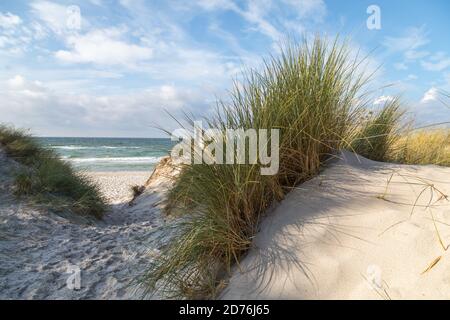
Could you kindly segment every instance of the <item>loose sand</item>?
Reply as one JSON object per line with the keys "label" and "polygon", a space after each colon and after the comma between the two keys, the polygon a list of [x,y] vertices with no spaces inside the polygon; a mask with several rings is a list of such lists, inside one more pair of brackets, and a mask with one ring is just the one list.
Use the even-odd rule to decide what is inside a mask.
{"label": "loose sand", "polygon": [[[445,250],[450,243],[450,203],[431,185],[450,196],[450,169],[436,166],[409,166],[378,163],[362,158],[358,159],[352,154],[344,152],[342,160],[326,169],[322,174],[302,185],[287,196],[285,200],[264,218],[259,232],[254,240],[254,247],[235,270],[229,284],[221,298],[228,299],[450,299],[450,251]],[[392,176],[391,183],[383,199],[387,181]],[[413,203],[420,194],[420,198],[412,212]]]}
{"label": "loose sand", "polygon": [[[11,194],[12,184],[11,173],[18,165],[4,156],[0,149],[0,299],[126,299],[142,297],[134,281],[145,271],[152,259],[157,257],[170,232],[165,229],[168,225],[161,211],[161,204],[171,181],[160,174],[157,179],[152,179],[143,194],[136,199],[133,206],[129,206],[130,195],[129,185],[145,183],[151,173],[114,173],[92,174],[93,179],[97,180],[112,204],[103,221],[89,225],[83,224],[68,220],[56,214],[17,199]],[[77,289],[77,274],[82,285]]]}
{"label": "loose sand", "polygon": [[136,185],[141,186],[145,184],[150,175],[150,171],[146,172],[141,172],[87,172],[86,174],[94,180],[100,187],[102,192],[105,196],[108,201],[113,204],[121,203],[129,199],[132,196],[131,187]]}

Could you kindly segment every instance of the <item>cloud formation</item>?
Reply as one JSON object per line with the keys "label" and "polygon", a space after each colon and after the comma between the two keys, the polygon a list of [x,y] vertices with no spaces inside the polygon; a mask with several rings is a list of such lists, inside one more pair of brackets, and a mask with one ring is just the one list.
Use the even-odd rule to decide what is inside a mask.
{"label": "cloud formation", "polygon": [[124,40],[124,35],[126,30],[116,28],[92,30],[84,35],[74,35],[67,38],[66,42],[70,50],[59,50],[55,53],[55,57],[60,61],[72,63],[92,63],[100,65],[120,65],[132,67],[137,65],[138,62],[148,60],[152,58],[153,49],[145,46],[129,43]]}
{"label": "cloud formation", "polygon": [[384,96],[384,95],[375,99],[373,103],[375,105],[384,105],[386,103],[390,102],[394,100],[394,97],[390,96]]}
{"label": "cloud formation", "polygon": [[[243,0],[197,0],[186,2],[173,1],[115,0],[116,6],[113,10],[102,0],[76,0],[81,10],[81,24],[79,29],[68,28],[68,7],[60,2],[45,0],[33,0],[15,9],[14,2],[0,4],[0,57],[2,61],[0,77],[0,108],[2,120],[32,128],[36,134],[51,135],[149,136],[162,134],[149,125],[155,120],[165,127],[171,125],[170,117],[165,116],[164,108],[176,113],[186,109],[197,115],[208,114],[215,106],[215,99],[226,97],[226,90],[231,88],[232,80],[239,77],[242,67],[261,67],[262,57],[279,54],[277,44],[288,36],[301,37],[305,32],[307,36],[319,29],[332,39],[337,28],[332,20],[351,21],[344,16],[336,17],[331,5],[324,0]],[[395,83],[398,87],[419,92],[450,87],[450,82],[444,78],[449,68],[449,56],[445,50],[439,52],[431,46],[431,33],[427,26],[405,28],[391,35],[382,32],[378,39],[386,49],[387,55],[394,55],[392,79],[383,78],[390,70],[381,69],[381,77],[375,79],[374,89],[383,87],[388,83]],[[374,72],[384,61],[368,54],[373,47],[361,47],[353,40],[350,44],[351,58],[363,58],[367,72]],[[432,117],[433,91],[415,98],[414,112]],[[383,89],[383,96],[375,92],[374,104],[382,104],[389,100],[394,93]],[[421,71],[439,74],[436,81],[425,76]],[[367,15],[364,9],[360,17]]]}
{"label": "cloud formation", "polygon": [[8,12],[4,14],[0,12],[0,28],[7,29],[13,28],[22,23],[22,21],[20,17],[9,12]]}
{"label": "cloud formation", "polygon": [[[151,87],[135,92],[108,95],[80,94],[82,95],[54,91],[43,83],[29,80],[20,75],[17,75],[3,83],[6,90],[0,90],[0,111],[3,121],[27,128],[31,128],[41,135],[64,135],[89,136],[93,135],[108,136],[126,135],[141,136],[164,136],[163,132],[157,129],[156,125],[170,130],[175,124],[166,111],[175,115],[181,109],[188,111],[200,107],[207,108],[208,102],[202,95],[190,89],[166,85]],[[130,127],[134,129],[130,135]]]}

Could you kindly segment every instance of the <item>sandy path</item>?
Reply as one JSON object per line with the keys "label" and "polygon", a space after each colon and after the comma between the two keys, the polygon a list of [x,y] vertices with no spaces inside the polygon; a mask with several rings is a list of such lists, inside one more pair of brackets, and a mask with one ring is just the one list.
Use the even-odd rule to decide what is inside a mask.
{"label": "sandy path", "polygon": [[[228,299],[448,299],[450,295],[450,250],[445,250],[450,243],[450,202],[445,200],[439,192],[426,186],[425,182],[430,183],[447,195],[450,195],[450,168],[431,166],[407,166],[373,162],[362,158],[360,163],[352,154],[345,153],[345,159],[333,165],[317,177],[300,186],[295,190],[263,220],[260,231],[255,238],[254,247],[240,264],[241,269],[235,271],[222,297]],[[384,200],[377,198],[384,193],[387,180],[395,171],[391,184]],[[424,208],[431,201],[430,207],[443,243],[441,246],[429,209]],[[412,215],[412,205],[422,190],[424,190]],[[429,270],[424,272],[429,266],[434,266]]]}
{"label": "sandy path", "polygon": [[[145,269],[158,252],[159,240],[164,233],[164,223],[158,203],[162,200],[166,185],[164,181],[155,181],[137,201],[132,208],[125,203],[115,204],[107,215],[104,222],[89,226],[73,223],[54,214],[34,208],[27,204],[19,201],[11,195],[11,181],[8,176],[15,164],[5,158],[0,150],[0,298],[7,299],[124,299],[137,297],[133,282]],[[127,177],[119,174],[102,176],[100,181],[104,190],[110,190],[110,196],[121,191],[111,190],[111,186],[119,179],[124,183],[145,181],[144,174]],[[79,268],[81,288],[72,290],[67,284],[77,285],[77,268]]]}
{"label": "sandy path", "polygon": [[87,172],[86,174],[99,184],[102,192],[110,203],[115,204],[124,202],[131,197],[131,192],[130,188],[135,185],[143,186],[150,176],[150,172],[137,171],[135,172]]}

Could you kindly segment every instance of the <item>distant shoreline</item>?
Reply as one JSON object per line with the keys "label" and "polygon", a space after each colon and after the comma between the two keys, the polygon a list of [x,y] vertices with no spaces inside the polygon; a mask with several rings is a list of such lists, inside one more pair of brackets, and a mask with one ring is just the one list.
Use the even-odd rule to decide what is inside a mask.
{"label": "distant shoreline", "polygon": [[151,172],[162,157],[167,156],[174,143],[170,139],[156,138],[106,138],[48,137],[46,138],[38,137],[37,140],[43,147],[54,150],[63,160],[68,161],[73,165],[76,170],[91,172],[119,172],[124,171],[131,172],[135,171],[144,172]]}

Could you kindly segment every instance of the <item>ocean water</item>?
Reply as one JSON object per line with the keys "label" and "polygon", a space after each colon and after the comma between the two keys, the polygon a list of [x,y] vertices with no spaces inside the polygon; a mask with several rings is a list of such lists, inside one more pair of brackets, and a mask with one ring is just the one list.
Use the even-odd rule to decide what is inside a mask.
{"label": "ocean water", "polygon": [[100,172],[105,171],[151,171],[163,156],[167,156],[174,144],[170,139],[146,138],[42,138],[37,138],[40,143],[44,146],[53,149],[64,159],[72,163],[79,170]]}

